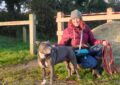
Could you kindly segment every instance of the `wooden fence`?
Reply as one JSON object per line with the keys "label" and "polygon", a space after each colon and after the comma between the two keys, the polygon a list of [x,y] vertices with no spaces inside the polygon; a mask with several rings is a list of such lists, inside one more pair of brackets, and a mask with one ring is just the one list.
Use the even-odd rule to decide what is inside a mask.
{"label": "wooden fence", "polygon": [[[107,22],[109,22],[113,20],[120,20],[120,12],[114,12],[112,8],[107,8],[107,12],[97,13],[83,14],[82,13],[82,17],[83,21],[96,21],[103,20],[107,20]],[[58,43],[61,39],[61,38],[64,28],[64,22],[68,22],[70,19],[70,15],[64,15],[64,13],[60,12],[59,13],[58,11],[56,20],[57,24],[57,29]]]}
{"label": "wooden fence", "polygon": [[[33,54],[34,54],[35,48],[36,32],[36,25],[35,21],[36,23],[36,18],[34,14],[29,14],[29,20],[21,21],[14,21],[4,22],[0,22],[0,26],[10,26],[23,25],[29,25],[29,33],[30,47],[30,53]],[[23,40],[26,41],[26,30],[27,29],[23,28]]]}

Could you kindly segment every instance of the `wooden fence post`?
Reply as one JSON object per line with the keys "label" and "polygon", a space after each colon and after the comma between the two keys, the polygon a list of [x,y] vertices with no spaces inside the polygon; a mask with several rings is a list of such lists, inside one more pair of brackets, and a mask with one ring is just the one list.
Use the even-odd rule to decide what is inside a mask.
{"label": "wooden fence post", "polygon": [[112,20],[110,18],[112,14],[113,10],[110,6],[108,9],[107,7],[107,15],[108,19],[107,22],[111,22]]}
{"label": "wooden fence post", "polygon": [[61,21],[62,17],[63,19],[64,14],[62,12],[58,12],[57,15],[57,27],[58,29],[57,30],[58,42],[59,43],[61,39],[63,30],[64,30],[64,22]]}
{"label": "wooden fence post", "polygon": [[26,44],[27,40],[27,31],[25,25],[23,28],[23,42],[25,42]]}
{"label": "wooden fence post", "polygon": [[35,48],[36,34],[36,22],[35,24],[36,20],[36,16],[34,14],[30,14],[29,17],[29,23],[30,21],[29,26],[29,32],[30,46],[30,53],[33,54],[34,54]]}

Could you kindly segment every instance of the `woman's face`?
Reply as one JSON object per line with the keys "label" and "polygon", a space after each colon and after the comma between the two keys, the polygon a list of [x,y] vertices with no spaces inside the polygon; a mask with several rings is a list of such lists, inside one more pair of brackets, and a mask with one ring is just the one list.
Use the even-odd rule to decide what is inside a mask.
{"label": "woman's face", "polygon": [[80,19],[78,18],[73,18],[72,20],[72,24],[76,27],[78,27],[80,24]]}

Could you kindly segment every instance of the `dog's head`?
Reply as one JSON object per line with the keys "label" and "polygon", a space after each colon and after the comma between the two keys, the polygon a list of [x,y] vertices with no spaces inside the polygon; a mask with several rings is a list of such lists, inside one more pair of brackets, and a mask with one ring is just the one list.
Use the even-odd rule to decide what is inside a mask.
{"label": "dog's head", "polygon": [[41,58],[44,59],[49,55],[51,54],[52,46],[49,41],[42,41],[44,42],[39,42],[35,43],[38,45],[38,52]]}

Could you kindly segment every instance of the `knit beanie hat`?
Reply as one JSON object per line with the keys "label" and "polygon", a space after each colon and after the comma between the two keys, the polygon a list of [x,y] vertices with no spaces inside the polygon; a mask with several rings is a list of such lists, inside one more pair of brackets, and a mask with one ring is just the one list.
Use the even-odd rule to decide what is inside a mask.
{"label": "knit beanie hat", "polygon": [[77,10],[73,10],[71,13],[71,16],[70,14],[71,19],[76,18],[82,18],[82,15],[80,11],[76,9]]}

